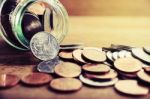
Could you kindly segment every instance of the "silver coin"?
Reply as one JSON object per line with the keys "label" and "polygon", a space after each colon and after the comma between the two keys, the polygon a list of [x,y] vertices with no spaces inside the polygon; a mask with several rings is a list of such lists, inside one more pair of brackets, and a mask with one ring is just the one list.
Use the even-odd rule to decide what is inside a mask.
{"label": "silver coin", "polygon": [[38,32],[40,33],[36,33],[32,38],[30,42],[30,47],[32,52],[34,56],[41,60],[50,60],[56,57],[59,51],[59,45],[55,37],[50,34],[51,33],[43,32]]}
{"label": "silver coin", "polygon": [[59,65],[60,59],[59,61],[59,57],[57,57],[51,60],[45,61],[42,62],[37,65],[37,69],[39,72],[48,73],[54,73],[54,68],[58,63]]}
{"label": "silver coin", "polygon": [[112,58],[115,60],[117,60],[119,58],[118,54],[120,53],[117,52],[113,52],[112,54]]}
{"label": "silver coin", "polygon": [[113,62],[114,61],[113,57],[112,52],[108,51],[106,54],[107,58],[111,61]]}

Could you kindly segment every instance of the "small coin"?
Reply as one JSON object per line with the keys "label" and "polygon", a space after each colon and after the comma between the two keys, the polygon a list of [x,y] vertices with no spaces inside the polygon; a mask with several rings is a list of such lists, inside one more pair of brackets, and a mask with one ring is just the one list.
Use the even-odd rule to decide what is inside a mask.
{"label": "small coin", "polygon": [[84,71],[91,73],[106,73],[110,71],[110,67],[104,64],[95,64],[90,63],[83,65],[82,68]]}
{"label": "small coin", "polygon": [[54,69],[55,73],[58,75],[62,77],[76,77],[80,75],[81,73],[81,67],[78,65],[74,63],[68,62],[60,62],[60,64],[56,65]]}
{"label": "small coin", "polygon": [[132,51],[133,56],[147,63],[150,63],[150,55],[144,52],[145,51],[141,48],[133,48]]}
{"label": "small coin", "polygon": [[82,51],[84,50],[78,49],[76,50],[74,50],[72,55],[73,55],[74,60],[75,60],[82,63],[86,63],[86,62],[82,57]]}
{"label": "small coin", "polygon": [[149,89],[138,84],[139,83],[135,80],[122,80],[118,81],[115,85],[115,89],[120,92],[131,95],[147,95],[149,91]]}
{"label": "small coin", "polygon": [[144,71],[149,74],[150,74],[150,66],[148,67],[143,67]]}
{"label": "small coin", "polygon": [[144,51],[148,53],[149,55],[150,53],[150,47],[143,47]]}
{"label": "small coin", "polygon": [[120,51],[118,55],[120,59],[121,58],[125,58],[125,56],[127,52],[126,50],[121,50],[123,51]]}
{"label": "small coin", "polygon": [[100,51],[93,49],[84,49],[82,53],[83,56],[87,59],[94,62],[104,62],[106,59],[106,53],[102,51]]}
{"label": "small coin", "polygon": [[72,52],[73,51],[62,51],[59,53],[59,57],[63,59],[70,59],[68,60],[73,59]]}
{"label": "small coin", "polygon": [[108,51],[106,54],[107,58],[111,61],[114,61],[113,56],[111,51]]}
{"label": "small coin", "polygon": [[37,86],[42,85],[49,83],[52,79],[52,76],[49,75],[44,73],[33,73],[28,75],[27,75],[22,78],[21,81],[26,84],[29,85]]}
{"label": "small coin", "polygon": [[12,87],[16,85],[17,85],[20,80],[20,78],[18,76],[9,74],[0,74],[0,86],[1,88]]}
{"label": "small coin", "polygon": [[117,60],[119,58],[118,54],[120,53],[117,52],[113,52],[112,54],[112,58],[115,60]]}
{"label": "small coin", "polygon": [[142,69],[142,64],[139,60],[132,58],[121,58],[117,60],[114,62],[114,64],[115,68],[120,71],[128,73],[133,73],[138,71]]}
{"label": "small coin", "polygon": [[53,80],[52,80],[50,84],[50,87],[55,90],[60,91],[66,92],[71,91],[79,91],[77,90],[81,89],[82,85],[81,81],[77,79],[73,78],[58,78]]}
{"label": "small coin", "polygon": [[98,81],[94,81],[90,79],[86,78],[82,75],[80,75],[79,78],[82,82],[88,85],[96,87],[105,87],[114,85],[118,80],[118,78],[113,79],[109,81],[103,82]]}
{"label": "small coin", "polygon": [[145,72],[142,70],[138,72],[137,75],[141,80],[146,82],[150,84],[150,75]]}
{"label": "small coin", "polygon": [[54,73],[54,68],[58,63],[59,65],[59,61],[60,62],[58,57],[55,58],[51,60],[45,61],[44,61],[40,63],[37,65],[37,69],[39,72],[48,73]]}
{"label": "small coin", "polygon": [[89,78],[90,79],[104,80],[108,80],[116,78],[118,74],[117,73],[117,72],[111,69],[108,73],[100,75],[91,74],[85,73],[85,77]]}
{"label": "small coin", "polygon": [[38,32],[40,33],[36,33],[32,38],[30,42],[30,47],[32,52],[34,56],[41,60],[50,60],[56,57],[59,51],[59,45],[55,37],[50,34],[51,33],[43,32]]}

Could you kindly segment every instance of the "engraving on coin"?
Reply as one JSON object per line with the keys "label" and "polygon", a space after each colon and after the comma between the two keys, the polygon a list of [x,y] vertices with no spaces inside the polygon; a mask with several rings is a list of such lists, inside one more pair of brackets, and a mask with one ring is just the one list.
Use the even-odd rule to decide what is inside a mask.
{"label": "engraving on coin", "polygon": [[40,32],[36,34],[35,34],[32,38],[30,42],[30,46],[31,50],[35,57],[36,57],[41,60],[50,60],[56,57],[59,51],[59,45],[55,37],[50,34],[51,33],[44,32]]}

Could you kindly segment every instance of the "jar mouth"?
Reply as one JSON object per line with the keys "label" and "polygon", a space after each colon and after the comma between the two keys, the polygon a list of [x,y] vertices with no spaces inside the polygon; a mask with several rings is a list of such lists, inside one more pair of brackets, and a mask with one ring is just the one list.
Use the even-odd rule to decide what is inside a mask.
{"label": "jar mouth", "polygon": [[[54,0],[25,0],[21,2],[20,2],[16,7],[12,13],[11,12],[10,18],[13,32],[15,36],[22,46],[23,46],[27,49],[30,49],[29,44],[30,46],[30,39],[27,38],[22,28],[22,26],[23,18],[26,12],[30,10],[28,9],[33,5],[37,3],[43,4],[45,8],[44,8],[43,12],[37,13],[32,12],[32,11],[33,10],[29,11],[35,14],[41,14],[43,19],[42,22],[41,21],[44,31],[51,33],[57,40],[59,43],[63,40],[66,35],[68,31],[68,16],[66,11],[62,5],[58,1]],[[35,33],[39,32],[41,31],[38,31]],[[37,9],[36,7],[35,9]]]}

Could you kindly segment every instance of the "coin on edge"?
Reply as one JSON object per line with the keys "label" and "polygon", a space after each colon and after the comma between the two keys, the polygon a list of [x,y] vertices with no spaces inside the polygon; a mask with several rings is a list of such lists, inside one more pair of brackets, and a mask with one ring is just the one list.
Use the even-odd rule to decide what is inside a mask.
{"label": "coin on edge", "polygon": [[135,80],[122,80],[118,81],[115,85],[115,89],[120,92],[131,95],[147,95],[149,93],[149,89],[146,87],[139,85],[137,81]]}
{"label": "coin on edge", "polygon": [[52,76],[49,75],[44,73],[31,73],[33,74],[29,74],[23,77],[22,77],[21,81],[26,84],[29,85],[37,86],[42,85],[49,83],[52,79]]}
{"label": "coin on edge", "polygon": [[73,59],[72,52],[73,51],[63,51],[59,52],[59,57],[63,59],[70,59],[68,60]]}
{"label": "coin on edge", "polygon": [[75,63],[67,62],[60,62],[60,64],[56,65],[54,69],[55,73],[59,76],[64,77],[76,77],[80,75],[81,73],[81,67]]}
{"label": "coin on edge", "polygon": [[0,88],[3,88],[12,87],[16,85],[17,85],[20,80],[20,78],[18,76],[9,74],[0,74]]}
{"label": "coin on edge", "polygon": [[44,32],[38,32],[40,33],[36,33],[31,39],[30,44],[30,48],[34,56],[41,60],[50,60],[56,57],[59,51],[59,45],[56,38],[52,35],[50,33]]}
{"label": "coin on edge", "polygon": [[114,85],[118,80],[118,78],[113,79],[109,81],[103,82],[98,81],[94,81],[85,77],[82,75],[80,75],[79,78],[83,83],[89,85],[89,86],[100,87],[105,87]]}
{"label": "coin on edge", "polygon": [[142,70],[137,73],[138,78],[145,82],[149,83],[150,85],[150,75],[145,72]]}
{"label": "coin on edge", "polygon": [[84,51],[83,49],[82,55],[87,59],[94,62],[104,62],[106,59],[106,53],[104,51],[100,51],[95,49],[85,49]]}
{"label": "coin on edge", "polygon": [[82,85],[81,81],[77,79],[73,78],[58,78],[53,80],[52,80],[50,84],[50,87],[55,90],[60,91],[66,92],[71,91],[79,91],[77,90],[81,89]]}
{"label": "coin on edge", "polygon": [[114,63],[114,66],[117,70],[128,73],[132,73],[140,71],[142,68],[142,64],[139,60],[132,58],[119,58],[121,59],[117,59]]}
{"label": "coin on edge", "polygon": [[83,65],[82,68],[84,71],[92,73],[106,73],[110,71],[110,67],[104,64],[95,64],[90,63]]}

